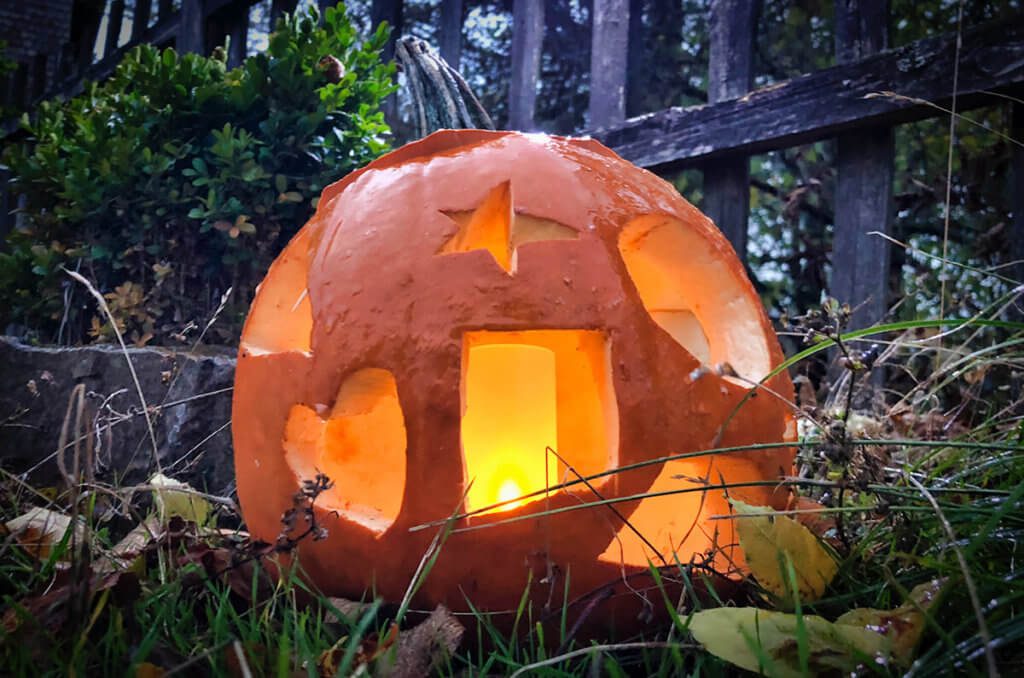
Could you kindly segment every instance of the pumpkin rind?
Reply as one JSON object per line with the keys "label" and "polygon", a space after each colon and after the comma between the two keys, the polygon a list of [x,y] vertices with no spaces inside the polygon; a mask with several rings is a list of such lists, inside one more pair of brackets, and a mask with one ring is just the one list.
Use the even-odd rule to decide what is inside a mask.
{"label": "pumpkin rind", "polygon": [[[609,372],[618,420],[617,461],[622,466],[710,447],[793,441],[795,432],[788,409],[794,390],[787,374],[776,375],[725,422],[749,390],[749,383],[708,370],[652,317],[623,257],[622,233],[639,219],[661,220],[699,244],[692,264],[708,292],[695,298],[736,300],[742,333],[729,339],[730,351],[762,350],[751,359],[764,373],[739,375],[754,382],[783,360],[777,339],[738,258],[715,226],[665,181],[626,162],[595,141],[505,132],[441,131],[383,157],[324,190],[316,214],[281,254],[257,294],[241,340],[232,421],[239,500],[248,528],[257,537],[273,541],[300,481],[282,446],[290,413],[297,404],[328,418],[345,380],[362,369],[383,370],[393,377],[405,427],[405,483],[399,511],[382,529],[318,506],[318,517],[330,536],[301,544],[298,557],[311,579],[326,593],[357,598],[370,589],[391,602],[401,599],[436,531],[409,529],[459,512],[467,482],[460,443],[464,341],[467,332],[600,331],[609,347]],[[607,507],[599,506],[452,534],[417,595],[417,606],[498,611],[514,610],[530,577],[533,600],[558,606],[568,576],[570,598],[645,566],[634,554],[649,552]],[[792,470],[793,449],[781,447],[676,461],[669,474],[660,463],[604,478],[599,491],[604,498],[625,497],[696,482],[772,481]],[[664,540],[690,536],[675,555],[684,562],[714,541],[730,550],[714,562],[737,560],[729,521],[705,521],[708,516],[730,512],[721,489],[698,492],[664,498],[637,512],[638,500],[615,504],[624,516],[634,515]],[[513,212],[549,224],[532,229],[539,239],[518,242],[505,266],[485,247],[446,248],[475,209],[507,184]],[[511,509],[462,519],[456,527],[479,526],[596,499],[583,485]],[[730,489],[730,494],[753,504],[777,504],[786,498],[767,485]],[[702,311],[719,328],[729,327],[729,311],[718,301]],[[615,562],[619,542],[634,556],[630,562]],[[701,516],[684,515],[686,507],[697,507]],[[735,345],[747,336],[753,349]]]}

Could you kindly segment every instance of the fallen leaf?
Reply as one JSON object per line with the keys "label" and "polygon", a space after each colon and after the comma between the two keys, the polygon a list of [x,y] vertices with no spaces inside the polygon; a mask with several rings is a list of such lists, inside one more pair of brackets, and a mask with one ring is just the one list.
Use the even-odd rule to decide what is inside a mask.
{"label": "fallen leaf", "polygon": [[[839,672],[847,674],[868,663],[885,664],[889,656],[888,639],[883,635],[858,626],[834,624],[819,616],[804,615],[800,621],[795,614],[746,608],[718,608],[694,613],[688,628],[693,636],[708,652],[739,667],[766,675],[784,678]],[[807,653],[807,672],[801,665],[798,621],[802,623]]]}
{"label": "fallen leaf", "polygon": [[[71,518],[65,514],[40,507],[36,507],[17,517],[5,522],[4,527],[30,555],[39,560],[45,560],[50,557],[55,547],[62,541],[72,525]],[[80,522],[76,528],[74,536],[80,542],[84,537],[84,528]],[[71,554],[70,549],[66,549],[60,560],[68,560]]]}
{"label": "fallen leaf", "polygon": [[149,483],[154,489],[154,498],[160,520],[165,523],[173,516],[177,516],[187,521],[202,525],[206,524],[210,511],[210,503],[196,494],[195,490],[187,484],[158,473],[151,478]]}
{"label": "fallen leaf", "polygon": [[464,628],[446,607],[439,605],[425,620],[413,628],[400,633],[394,650],[382,656],[378,662],[375,675],[390,678],[415,678],[432,674],[446,659],[455,653],[463,636]]}
{"label": "fallen leaf", "polygon": [[112,548],[98,553],[92,565],[93,573],[98,574],[107,574],[128,569],[132,569],[139,565],[148,547],[157,542],[167,533],[163,525],[156,516],[151,516],[130,531]]}
{"label": "fallen leaf", "polygon": [[818,502],[806,497],[793,495],[787,506],[787,510],[796,510],[801,512],[793,515],[794,519],[806,527],[813,533],[821,538],[836,528],[836,523],[834,518],[826,512],[826,507]]}
{"label": "fallen leaf", "polygon": [[142,592],[138,577],[128,571],[107,575],[95,575],[87,582],[73,581],[50,590],[43,595],[24,598],[5,612],[0,624],[8,634],[15,633],[25,621],[33,628],[40,627],[52,633],[57,633],[69,622],[80,623],[78,619],[69,619],[69,604],[73,596],[83,593],[82,584],[89,587],[84,592],[93,597],[102,592],[109,591],[111,602],[122,607],[136,601]]}
{"label": "fallen leaf", "polygon": [[760,585],[776,597],[778,605],[784,609],[791,609],[793,598],[786,562],[791,563],[796,576],[797,591],[801,600],[812,601],[820,598],[838,570],[838,563],[807,527],[784,515],[778,515],[769,507],[752,506],[735,499],[729,499],[736,512],[736,529],[749,569]]}
{"label": "fallen leaf", "polygon": [[149,662],[141,662],[136,668],[134,674],[135,678],[162,678],[166,672],[163,668]]}
{"label": "fallen leaf", "polygon": [[[328,597],[327,600],[343,617],[350,619],[357,619],[372,606],[372,604],[334,597]],[[338,623],[341,621],[333,610],[328,610],[323,618],[326,623]]]}
{"label": "fallen leaf", "polygon": [[914,650],[923,632],[925,625],[925,613],[933,605],[945,580],[933,580],[917,586],[910,593],[906,602],[899,607],[892,610],[882,610],[867,608],[858,608],[845,613],[836,620],[835,624],[853,626],[866,629],[885,636],[889,643],[892,656],[895,661],[904,666],[908,666],[912,663]]}

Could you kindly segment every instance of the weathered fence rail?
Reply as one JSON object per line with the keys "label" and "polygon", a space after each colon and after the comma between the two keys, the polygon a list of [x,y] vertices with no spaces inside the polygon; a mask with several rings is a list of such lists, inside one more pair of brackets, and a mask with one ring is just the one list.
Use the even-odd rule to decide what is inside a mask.
{"label": "weathered fence rail", "polygon": [[[1024,84],[1024,15],[1002,24],[969,29],[959,38],[948,34],[887,51],[888,0],[835,0],[836,66],[751,91],[756,0],[712,0],[709,7],[710,45],[708,105],[688,108],[672,108],[624,120],[631,48],[641,39],[635,1],[626,0],[592,0],[591,84],[589,114],[592,135],[637,164],[661,173],[694,166],[705,172],[704,207],[744,257],[749,210],[749,156],[831,138],[837,139],[837,181],[831,294],[857,306],[856,323],[880,321],[887,308],[888,243],[867,233],[890,231],[893,169],[892,127],[902,123],[945,114],[941,107],[955,95],[958,111],[995,102],[991,93],[1018,93]],[[175,46],[181,51],[207,52],[230,37],[229,64],[244,59],[250,7],[257,0],[181,0],[177,11],[170,0],[135,0],[131,40],[118,48],[126,0],[110,2],[104,53],[94,61],[93,49],[100,26],[99,15],[79,29],[80,40],[20,65],[0,92],[4,102],[29,107],[41,97],[76,94],[83,79],[100,79],[110,73],[126,49],[140,42]],[[513,19],[508,121],[513,129],[535,130],[536,86],[540,68],[545,6],[543,0],[511,0]],[[460,59],[466,4],[463,0],[441,0],[439,39],[442,55],[456,67]],[[1024,151],[1015,147],[1013,244],[1015,255],[1024,259]],[[371,0],[371,20],[387,20],[401,33],[404,7],[401,0]],[[296,7],[296,0],[272,0],[271,19]],[[1015,133],[1021,132],[1022,105],[1014,104]],[[958,73],[957,90],[953,91],[953,71]],[[57,59],[57,68],[48,68],[49,59]],[[321,8],[337,0],[318,0]]]}
{"label": "weathered fence rail", "polygon": [[[936,116],[952,95],[952,77],[955,61],[955,36],[942,36],[775,84],[721,102],[690,108],[672,108],[631,119],[609,128],[595,130],[592,134],[629,160],[655,171],[670,171],[731,155],[751,155],[834,137],[845,132],[881,125],[889,126]],[[989,92],[1004,89],[1024,82],[1024,17],[1010,25],[988,26],[963,34],[956,108],[962,110],[994,102]],[[894,92],[900,96],[873,96],[882,92]]]}

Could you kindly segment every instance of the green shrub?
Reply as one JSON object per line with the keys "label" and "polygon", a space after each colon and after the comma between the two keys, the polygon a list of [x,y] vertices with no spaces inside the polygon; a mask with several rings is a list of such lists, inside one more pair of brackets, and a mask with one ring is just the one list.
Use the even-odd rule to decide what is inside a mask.
{"label": "green shrub", "polygon": [[234,341],[252,295],[271,261],[312,212],[322,188],[387,150],[381,100],[392,91],[393,65],[383,65],[379,54],[388,36],[384,25],[361,44],[343,9],[327,9],[322,26],[315,11],[279,20],[265,53],[248,58],[241,67],[228,71],[222,49],[209,58],[143,46],[132,49],[107,82],[87,85],[85,93],[69,101],[42,103],[33,122],[23,120],[29,141],[7,149],[3,159],[13,172],[13,191],[27,196],[23,227],[10,234],[6,251],[0,255],[0,325],[19,323],[37,340],[73,342],[112,338],[112,331],[81,288],[74,288],[61,267],[80,271],[103,291],[122,331],[135,343],[187,341],[190,331],[205,324],[229,288],[234,290],[207,342]]}

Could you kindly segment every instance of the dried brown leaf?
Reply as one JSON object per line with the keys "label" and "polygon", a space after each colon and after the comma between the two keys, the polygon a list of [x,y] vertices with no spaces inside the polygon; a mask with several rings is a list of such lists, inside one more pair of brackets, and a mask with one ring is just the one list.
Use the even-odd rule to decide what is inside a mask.
{"label": "dried brown leaf", "polygon": [[375,674],[381,678],[417,678],[421,676],[429,675],[456,651],[464,633],[464,628],[446,607],[439,605],[426,620],[409,630],[400,632],[395,650],[382,656],[375,669]]}
{"label": "dried brown leaf", "polygon": [[[45,560],[49,558],[53,550],[62,540],[72,525],[72,519],[65,514],[40,507],[36,507],[17,517],[5,522],[5,528],[30,555],[40,560]],[[82,523],[77,523],[74,537],[80,542],[84,538],[85,532]],[[71,555],[69,550],[61,560],[67,560]]]}

